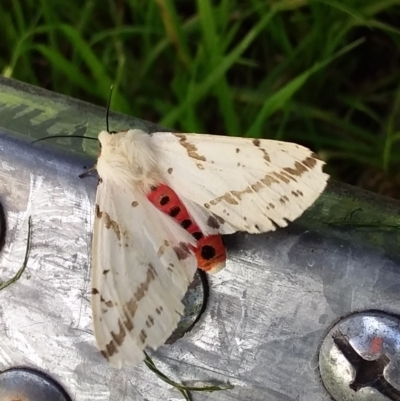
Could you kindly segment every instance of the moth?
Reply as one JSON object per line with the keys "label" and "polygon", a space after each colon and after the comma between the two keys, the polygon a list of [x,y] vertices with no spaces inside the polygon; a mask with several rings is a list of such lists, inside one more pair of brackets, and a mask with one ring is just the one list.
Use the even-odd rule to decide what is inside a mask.
{"label": "moth", "polygon": [[92,253],[92,303],[95,338],[100,351],[113,367],[119,368],[126,364],[136,364],[143,360],[145,347],[159,348],[165,342],[176,327],[184,311],[182,299],[198,267],[209,272],[217,272],[225,266],[226,254],[220,235],[238,232],[261,233],[283,227],[301,215],[318,197],[326,186],[328,175],[323,172],[323,162],[308,149],[296,144],[271,140],[230,137],[211,135],[160,132],[149,134],[137,129],[114,133],[103,131],[98,136],[101,149],[96,166],[99,177],[96,198]]}

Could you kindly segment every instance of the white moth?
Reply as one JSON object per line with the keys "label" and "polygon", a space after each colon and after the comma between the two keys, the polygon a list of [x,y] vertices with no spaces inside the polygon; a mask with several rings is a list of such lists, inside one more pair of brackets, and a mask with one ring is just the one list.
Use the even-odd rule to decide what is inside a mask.
{"label": "white moth", "polygon": [[[137,129],[112,134],[104,131],[99,134],[101,150],[96,167],[100,178],[97,191],[92,256],[92,302],[95,338],[99,349],[112,366],[119,368],[126,363],[135,364],[144,359],[143,349],[148,346],[155,349],[163,344],[177,326],[184,309],[181,301],[195,273],[198,264],[194,251],[198,238],[182,223],[155,207],[148,197],[154,188],[165,185],[177,194],[181,203],[179,207],[185,208],[204,236],[238,232],[260,233],[283,227],[301,215],[318,197],[325,188],[328,177],[322,170],[323,164],[310,150],[297,144],[268,140],[194,134],[158,133],[149,134]],[[211,270],[218,270],[224,266],[221,262]]]}

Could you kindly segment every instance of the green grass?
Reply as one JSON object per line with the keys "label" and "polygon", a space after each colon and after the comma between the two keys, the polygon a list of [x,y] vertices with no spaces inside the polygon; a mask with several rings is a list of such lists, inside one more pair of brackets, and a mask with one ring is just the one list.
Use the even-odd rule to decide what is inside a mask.
{"label": "green grass", "polygon": [[400,59],[400,0],[246,0],[195,1],[149,0],[94,1],[60,0],[15,0],[0,5],[1,38],[0,71],[4,75],[102,105],[106,104],[110,86],[114,82],[112,109],[185,132],[204,132],[242,136],[263,137],[294,141],[310,146],[328,161],[328,168],[334,177],[354,183],[367,168],[389,175],[397,171],[400,160],[399,144],[400,140]]}

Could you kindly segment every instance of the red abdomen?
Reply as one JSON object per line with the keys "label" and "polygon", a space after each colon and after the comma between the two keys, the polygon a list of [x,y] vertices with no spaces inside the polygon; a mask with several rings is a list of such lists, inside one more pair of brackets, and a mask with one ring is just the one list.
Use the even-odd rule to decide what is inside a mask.
{"label": "red abdomen", "polygon": [[225,266],[226,256],[226,250],[220,235],[204,236],[196,223],[189,214],[177,195],[168,185],[160,184],[149,193],[147,197],[158,209],[172,217],[176,221],[194,237],[197,241],[197,246],[192,248],[197,260],[199,268],[205,271],[215,273]]}

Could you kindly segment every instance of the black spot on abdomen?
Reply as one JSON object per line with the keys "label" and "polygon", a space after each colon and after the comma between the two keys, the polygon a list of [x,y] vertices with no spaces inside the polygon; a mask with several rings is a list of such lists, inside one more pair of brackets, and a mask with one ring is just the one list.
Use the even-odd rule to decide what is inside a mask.
{"label": "black spot on abdomen", "polygon": [[163,206],[167,204],[167,202],[168,204],[170,200],[169,196],[165,196],[167,195],[163,196],[162,197],[160,200],[160,205]]}
{"label": "black spot on abdomen", "polygon": [[203,259],[208,260],[212,259],[216,254],[215,248],[212,246],[208,245],[204,245],[201,250],[201,255]]}
{"label": "black spot on abdomen", "polygon": [[186,219],[182,221],[181,224],[182,227],[187,230],[192,224],[192,221],[188,219]]}
{"label": "black spot on abdomen", "polygon": [[174,206],[174,208],[173,206],[169,212],[169,215],[174,218],[175,217],[179,214],[181,210],[178,206]]}
{"label": "black spot on abdomen", "polygon": [[203,238],[204,236],[202,232],[195,232],[192,234],[193,236],[197,241]]}

